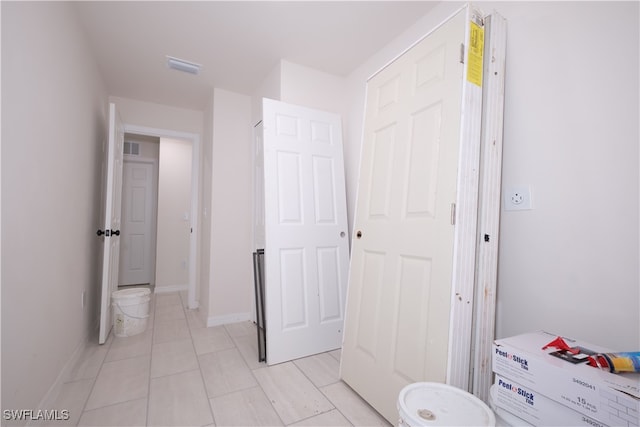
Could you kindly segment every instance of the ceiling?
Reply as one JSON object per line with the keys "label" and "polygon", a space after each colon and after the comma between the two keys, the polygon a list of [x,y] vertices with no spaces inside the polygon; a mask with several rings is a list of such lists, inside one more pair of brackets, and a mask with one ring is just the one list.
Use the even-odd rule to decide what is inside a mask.
{"label": "ceiling", "polygon": [[[214,87],[251,95],[281,59],[344,77],[438,4],[433,1],[288,1],[281,2],[251,1],[81,1],[73,2],[86,33],[88,42],[95,54],[110,95],[118,96],[192,109],[203,110]],[[166,64],[167,55],[202,64],[201,74],[196,76],[169,69]]]}

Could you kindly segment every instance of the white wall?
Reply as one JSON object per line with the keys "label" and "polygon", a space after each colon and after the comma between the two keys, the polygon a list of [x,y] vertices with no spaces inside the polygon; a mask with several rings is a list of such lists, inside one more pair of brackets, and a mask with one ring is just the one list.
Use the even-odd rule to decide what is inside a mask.
{"label": "white wall", "polygon": [[346,79],[343,77],[334,75],[287,61],[281,61],[281,87],[280,100],[293,104],[330,112],[338,114],[344,117],[346,110],[345,106],[347,98],[345,97]]}
{"label": "white wall", "polygon": [[214,89],[213,104],[213,118],[211,200],[211,239],[210,258],[209,314],[208,321],[210,325],[249,319],[253,291],[252,250],[251,240],[252,232],[252,181],[251,160],[252,128],[251,124],[252,106],[250,97],[219,89]]}
{"label": "white wall", "polygon": [[264,97],[289,103],[344,115],[346,111],[347,99],[345,95],[346,81],[344,77],[334,75],[284,60],[281,60],[265,78],[261,84],[254,92],[252,96],[252,124],[255,124],[262,119],[262,98]]}
{"label": "white wall", "polygon": [[268,98],[276,100],[280,100],[281,92],[281,60],[277,64],[265,78],[258,88],[254,92],[252,99],[252,117],[251,124],[254,125],[258,123],[262,118],[262,98]]}
{"label": "white wall", "polygon": [[[93,340],[97,338],[96,323],[98,314],[99,252],[102,242],[94,234],[99,227],[102,145],[106,138],[107,93],[93,56],[77,23],[75,14],[69,3],[2,2],[2,224],[2,409],[37,409],[77,349],[81,349],[90,333]],[[83,292],[88,293],[84,309],[81,302]]]}
{"label": "white wall", "polygon": [[155,288],[155,292],[172,291],[182,289],[187,290],[189,277],[188,270],[191,218],[192,145],[190,141],[167,138],[160,138],[158,190],[158,201]]}
{"label": "white wall", "polygon": [[530,185],[533,192],[534,210],[503,213],[501,222],[498,336],[508,336],[535,328],[578,337],[619,350],[640,348],[639,207],[639,65],[639,4],[606,2],[551,3],[494,4],[509,21],[506,86],[503,186]]}
{"label": "white wall", "polygon": [[199,265],[197,286],[199,306],[199,314],[206,325],[209,315],[209,304],[211,280],[211,271],[210,267],[211,251],[211,231],[213,225],[211,211],[212,185],[213,141],[214,103],[214,91],[212,88],[210,97],[204,112],[201,164],[201,174],[202,182],[200,198],[200,209],[199,216],[200,232],[198,233],[199,243],[199,256],[201,261]]}
{"label": "white wall", "polygon": [[[497,336],[502,337],[539,329],[575,337],[620,350],[640,348],[639,242],[638,59],[638,2],[486,2],[480,4],[484,11],[497,10],[508,20],[503,173],[503,187],[526,185],[533,189],[534,210],[502,213],[499,264]],[[365,79],[456,10],[461,4],[443,2],[349,76],[349,91],[352,102],[348,119],[351,124],[345,144],[348,205],[353,217],[361,136]]]}
{"label": "white wall", "polygon": [[115,103],[124,123],[126,124],[172,131],[202,135],[203,129],[203,112],[142,101],[126,98],[114,96],[110,96],[109,101]]}

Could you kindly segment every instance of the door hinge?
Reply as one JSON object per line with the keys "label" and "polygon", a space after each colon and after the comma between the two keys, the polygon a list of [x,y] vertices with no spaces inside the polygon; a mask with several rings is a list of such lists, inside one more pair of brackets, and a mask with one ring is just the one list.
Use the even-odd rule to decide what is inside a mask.
{"label": "door hinge", "polygon": [[455,225],[456,221],[456,205],[455,203],[451,203],[451,225]]}
{"label": "door hinge", "polygon": [[461,43],[460,48],[460,63],[464,64],[464,55],[465,47],[464,43]]}

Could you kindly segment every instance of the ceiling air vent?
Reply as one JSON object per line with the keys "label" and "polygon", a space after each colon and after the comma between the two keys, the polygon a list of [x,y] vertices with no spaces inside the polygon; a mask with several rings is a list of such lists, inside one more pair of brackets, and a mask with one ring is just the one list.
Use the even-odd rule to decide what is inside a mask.
{"label": "ceiling air vent", "polygon": [[139,154],[139,143],[133,142],[126,142],[125,140],[124,145],[124,154],[127,155],[133,155],[138,156]]}
{"label": "ceiling air vent", "polygon": [[199,64],[180,59],[175,57],[167,56],[167,64],[169,68],[188,73],[198,75],[202,66]]}

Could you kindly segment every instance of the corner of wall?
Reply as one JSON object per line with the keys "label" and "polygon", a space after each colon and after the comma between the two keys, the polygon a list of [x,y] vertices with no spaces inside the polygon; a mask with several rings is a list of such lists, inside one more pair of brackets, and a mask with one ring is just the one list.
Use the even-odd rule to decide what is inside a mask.
{"label": "corner of wall", "polygon": [[282,74],[282,61],[278,61],[278,62],[265,78],[252,95],[251,126],[257,124],[262,118],[262,98],[269,98],[277,100],[281,100]]}

